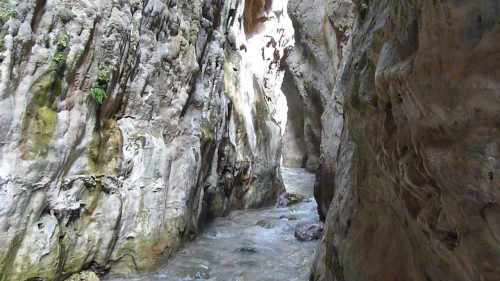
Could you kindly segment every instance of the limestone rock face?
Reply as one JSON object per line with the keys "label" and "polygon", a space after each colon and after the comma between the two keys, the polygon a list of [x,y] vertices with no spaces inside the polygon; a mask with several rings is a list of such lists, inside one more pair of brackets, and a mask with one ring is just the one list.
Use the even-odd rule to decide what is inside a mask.
{"label": "limestone rock face", "polygon": [[282,89],[287,101],[288,111],[285,133],[283,136],[282,165],[289,167],[306,167],[308,156],[308,152],[306,148],[304,123],[305,123],[304,103],[295,85],[294,79],[288,68],[288,64],[287,64],[282,85]]}
{"label": "limestone rock face", "polygon": [[[21,0],[0,2],[0,195],[0,280],[23,280],[33,278],[48,280],[63,279],[83,269],[106,270],[122,273],[142,271],[154,268],[178,250],[184,240],[193,238],[206,215],[220,215],[233,208],[255,207],[275,200],[282,187],[279,171],[279,154],[286,111],[280,105],[285,101],[280,90],[281,64],[286,49],[293,45],[292,34],[279,33],[283,24],[289,24],[285,1],[276,1],[270,6],[261,1],[180,0],[118,1]],[[241,58],[240,52],[258,52],[256,63]],[[250,86],[240,82],[248,76],[254,76]]]}
{"label": "limestone rock face", "polygon": [[[352,1],[299,1],[291,0],[289,6],[296,34],[296,42],[295,47],[287,60],[288,70],[285,75],[286,79],[281,87],[286,90],[289,104],[298,98],[302,101],[303,113],[303,137],[306,148],[307,162],[306,167],[312,170],[317,170],[318,175],[315,187],[315,197],[318,203],[318,211],[323,220],[333,197],[333,188],[328,188],[333,182],[330,175],[334,174],[344,119],[343,114],[343,95],[333,93],[341,79],[342,73],[352,48],[353,32],[357,24],[356,18],[357,14],[356,4]],[[295,115],[289,114],[289,123],[298,124],[291,119]]]}
{"label": "limestone rock face", "polygon": [[225,51],[226,59],[224,66],[224,76],[227,94],[232,100],[232,110],[236,113],[235,118],[231,120],[226,135],[235,146],[230,148],[232,157],[228,157],[228,165],[218,167],[217,171],[226,194],[230,194],[229,203],[239,207],[258,207],[265,203],[274,203],[279,190],[284,190],[279,169],[282,146],[282,137],[286,124],[287,108],[286,99],[280,88],[284,74],[284,61],[293,45],[293,28],[287,12],[287,0],[246,0],[244,1],[232,1],[229,7],[229,16],[226,24],[228,46]]}
{"label": "limestone rock face", "polygon": [[[285,80],[282,87],[287,93],[289,103],[295,103],[298,109],[288,116],[291,124],[298,124],[292,120],[298,115],[302,114],[302,132],[307,160],[305,166],[310,170],[316,170],[320,162],[320,146],[323,128],[328,131],[335,131],[331,128],[325,127],[320,118],[325,111],[341,111],[341,99],[331,94],[341,75],[338,69],[342,69],[349,51],[352,38],[351,29],[354,3],[350,1],[303,1],[293,0],[288,4],[296,35],[296,45],[287,60],[288,73],[292,77]],[[297,106],[297,95],[302,102]],[[296,141],[295,147],[300,147],[301,143]],[[297,130],[289,130],[293,132]]]}
{"label": "limestone rock face", "polygon": [[[299,1],[291,13],[305,27],[310,18],[325,11],[332,21],[328,23],[335,31],[324,34],[337,44],[321,46],[325,53],[331,45],[335,71],[326,82],[334,83],[326,94],[331,95],[322,118],[322,142],[317,194],[321,210],[326,217],[324,233],[312,271],[311,280],[495,280],[500,276],[500,201],[499,162],[500,64],[500,9],[498,1],[432,1],[426,0],[392,1],[385,0],[367,1],[329,1],[311,1],[311,8]],[[343,48],[342,37],[353,42],[346,52]],[[325,75],[322,69],[308,76]],[[307,38],[311,45],[319,41]],[[338,28],[345,18],[345,28]]]}

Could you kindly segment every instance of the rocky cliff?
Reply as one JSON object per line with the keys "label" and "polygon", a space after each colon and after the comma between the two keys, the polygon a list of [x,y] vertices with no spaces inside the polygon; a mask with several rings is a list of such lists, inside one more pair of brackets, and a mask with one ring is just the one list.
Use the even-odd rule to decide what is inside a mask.
{"label": "rocky cliff", "polygon": [[59,280],[83,269],[124,273],[152,270],[198,233],[206,217],[225,215],[231,209],[257,207],[272,203],[283,188],[279,171],[282,141],[285,147],[284,163],[318,170],[315,191],[320,216],[326,220],[324,234],[312,269],[311,280],[496,280],[499,275],[500,253],[499,133],[500,91],[500,4],[495,0],[460,1],[318,0],[283,0],[126,0],[122,1],[14,0],[0,2],[0,249],[0,280]]}
{"label": "rocky cliff", "polygon": [[[290,11],[298,25],[307,30],[300,40],[302,59],[294,62],[308,71],[292,72],[296,80],[302,77],[307,81],[326,80],[315,85],[324,99],[325,111],[322,117],[321,157],[316,189],[320,214],[326,217],[325,231],[312,271],[311,280],[497,280],[500,275],[500,205],[499,172],[500,68],[500,9],[498,1],[434,1],[424,0],[396,1],[378,0],[374,1],[326,0],[322,1],[291,1]],[[330,61],[325,61],[324,53],[329,53]]]}
{"label": "rocky cliff", "polygon": [[[296,36],[296,44],[291,54],[287,58],[288,67],[284,77],[292,77],[285,80],[282,87],[287,89],[288,99],[290,103],[299,97],[302,102],[303,116],[302,134],[306,148],[305,153],[307,160],[306,167],[311,170],[318,171],[317,182],[315,189],[315,196],[318,203],[318,209],[320,216],[324,219],[333,196],[333,188],[327,188],[333,184],[332,177],[334,173],[336,160],[343,124],[343,95],[333,93],[340,81],[343,71],[352,49],[352,42],[357,24],[355,20],[357,13],[356,4],[352,1],[295,1],[291,0],[289,6],[290,15],[294,24]],[[291,120],[287,126],[298,123]],[[294,117],[289,114],[289,120]]]}
{"label": "rocky cliff", "polygon": [[184,240],[191,239],[202,224],[205,216],[221,215],[231,209],[257,207],[274,201],[282,187],[279,169],[281,138],[286,120],[286,108],[280,86],[283,73],[282,61],[294,41],[284,27],[291,24],[286,11],[286,1],[260,1],[182,0],[116,1],[23,0],[0,2],[0,224],[0,280],[57,280],[85,268],[123,273],[152,269],[176,252]]}

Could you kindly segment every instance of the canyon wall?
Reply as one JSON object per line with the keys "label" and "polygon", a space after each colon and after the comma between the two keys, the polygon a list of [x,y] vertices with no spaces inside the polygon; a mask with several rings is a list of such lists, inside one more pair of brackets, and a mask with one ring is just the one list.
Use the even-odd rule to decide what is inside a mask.
{"label": "canyon wall", "polygon": [[[334,83],[320,93],[328,97],[322,119],[321,155],[316,190],[320,214],[326,218],[325,231],[313,266],[310,280],[497,280],[500,275],[500,189],[499,176],[500,78],[500,8],[497,0],[467,1],[435,1],[425,0],[395,1],[381,0],[373,1],[326,0],[305,2],[291,0],[290,11],[295,20],[323,38],[305,37],[307,44],[321,48],[302,62],[308,70],[317,65],[317,56],[332,49],[332,70],[327,81]],[[317,70],[298,73],[312,77],[325,75],[324,67]],[[324,25],[312,25],[313,19],[324,12]]]}
{"label": "canyon wall", "polygon": [[322,131],[335,132],[336,128],[324,127],[321,117],[323,113],[342,112],[342,97],[333,96],[332,91],[340,78],[341,72],[351,48],[353,17],[353,10],[354,4],[350,1],[290,1],[289,10],[295,32],[296,43],[293,50],[287,58],[287,69],[282,87],[286,93],[289,103],[290,112],[295,106],[295,110],[288,116],[287,132],[284,144],[287,149],[282,152],[286,161],[287,155],[291,154],[289,162],[294,165],[294,159],[307,159],[302,164],[311,171],[316,171],[319,165],[324,162],[324,157],[333,157],[323,153],[327,150],[320,151],[320,144],[329,145],[333,142],[329,139],[321,141],[321,137],[329,134],[322,134]]}
{"label": "canyon wall", "polygon": [[[304,142],[306,143],[307,168],[317,172],[317,178],[315,186],[315,197],[318,203],[318,211],[323,221],[333,196],[332,179],[335,172],[337,153],[344,123],[343,110],[343,95],[334,93],[342,77],[342,72],[351,53],[353,36],[357,25],[357,13],[356,4],[352,1],[326,1],[322,0],[308,1],[296,1],[292,0],[289,4],[289,10],[294,26],[296,42],[294,49],[287,58],[287,69],[282,87],[287,89],[288,100],[291,102],[298,99],[302,101],[303,113],[303,125],[302,130]],[[294,117],[289,114],[289,119]]]}
{"label": "canyon wall", "polygon": [[[273,203],[283,187],[279,173],[282,127],[285,123],[286,109],[279,82],[283,75],[282,60],[291,44],[293,35],[282,31],[284,25],[290,25],[286,10],[286,1],[276,1],[272,6],[263,1],[180,0],[118,1],[21,0],[0,2],[0,130],[0,250],[0,280],[58,280],[83,269],[124,273],[153,269],[177,251],[185,240],[192,239],[202,225],[205,217],[221,215],[234,208],[248,208]],[[243,59],[243,52],[259,53],[257,59]]]}

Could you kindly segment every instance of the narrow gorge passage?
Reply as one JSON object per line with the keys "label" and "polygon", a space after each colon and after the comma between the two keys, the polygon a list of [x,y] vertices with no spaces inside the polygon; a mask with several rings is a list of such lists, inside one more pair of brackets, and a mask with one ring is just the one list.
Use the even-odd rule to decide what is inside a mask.
{"label": "narrow gorge passage", "polygon": [[300,203],[284,206],[254,210],[239,210],[231,212],[227,217],[216,218],[194,242],[188,244],[172,259],[163,266],[154,274],[130,277],[109,276],[103,280],[116,281],[124,281],[169,280],[173,281],[188,280],[226,280],[243,281],[308,280],[315,249],[318,245],[317,240],[300,242],[293,236],[297,225],[304,224],[317,223],[319,219],[316,210],[316,203],[312,196],[314,180],[314,174],[298,168],[281,168],[282,175],[288,193],[304,195],[304,200]]}
{"label": "narrow gorge passage", "polygon": [[[180,280],[443,281],[499,281],[500,269],[500,0],[0,0],[0,239],[0,281],[94,281],[103,278],[135,278],[139,280]],[[293,237],[297,223],[324,221],[320,242],[299,242]],[[302,170],[288,169],[281,166],[303,167],[314,174],[314,199],[291,207],[270,208],[283,199],[285,190],[312,195],[313,176]]]}

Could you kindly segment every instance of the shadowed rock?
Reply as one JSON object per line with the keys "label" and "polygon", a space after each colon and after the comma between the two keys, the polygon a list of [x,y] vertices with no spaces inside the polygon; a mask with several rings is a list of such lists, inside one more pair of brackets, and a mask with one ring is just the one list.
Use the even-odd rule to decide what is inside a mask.
{"label": "shadowed rock", "polygon": [[294,236],[297,240],[302,241],[308,241],[317,240],[321,238],[323,232],[323,228],[324,226],[322,222],[307,222],[303,223],[299,223],[296,227],[294,234]]}

